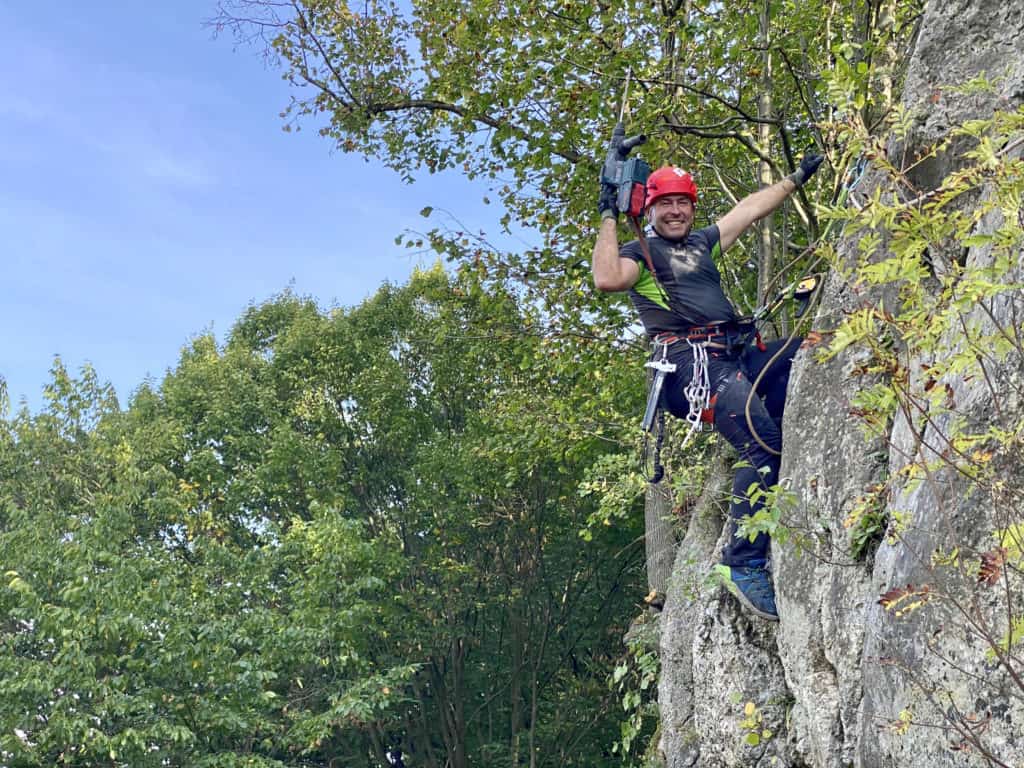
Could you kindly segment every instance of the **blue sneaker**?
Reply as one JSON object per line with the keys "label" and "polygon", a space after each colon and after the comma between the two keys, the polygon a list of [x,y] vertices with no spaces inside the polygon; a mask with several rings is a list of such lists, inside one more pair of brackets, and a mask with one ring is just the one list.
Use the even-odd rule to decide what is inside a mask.
{"label": "blue sneaker", "polygon": [[713,568],[722,580],[723,584],[739,601],[746,610],[764,619],[771,621],[778,621],[778,617],[773,586],[767,569],[762,567],[747,567],[718,564]]}

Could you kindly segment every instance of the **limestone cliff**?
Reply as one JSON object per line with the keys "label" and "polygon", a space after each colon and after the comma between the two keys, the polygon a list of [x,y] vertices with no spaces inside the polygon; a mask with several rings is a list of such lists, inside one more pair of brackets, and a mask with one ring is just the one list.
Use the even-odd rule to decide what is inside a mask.
{"label": "limestone cliff", "polygon": [[[1024,292],[1018,289],[961,309],[962,328],[976,334],[1002,330],[1015,348],[979,375],[949,374],[925,385],[945,393],[952,407],[935,413],[899,409],[881,435],[867,440],[850,401],[877,376],[861,347],[853,346],[824,363],[805,351],[795,361],[784,428],[785,446],[781,475],[796,501],[783,520],[792,533],[788,543],[773,545],[773,563],[781,621],[776,625],[742,615],[734,601],[704,578],[721,547],[728,467],[717,473],[723,484],[706,490],[680,545],[661,620],[660,751],[669,768],[762,765],[831,767],[887,766],[1024,765],[1024,671],[1019,644],[1001,659],[991,651],[991,638],[1005,637],[1024,600],[1020,571],[1007,564],[994,586],[984,582],[982,554],[993,551],[993,533],[1023,518],[1019,440],[995,455],[996,474],[1006,482],[984,493],[952,463],[939,461],[956,447],[942,444],[954,422],[980,432],[995,424],[1012,430],[1024,416],[1024,362],[1020,347]],[[990,117],[995,110],[1014,111],[1024,104],[1024,3],[928,2],[907,74],[902,103],[915,118],[907,135],[884,144],[889,156],[913,157],[966,119]],[[886,307],[898,302],[892,287],[865,290],[835,269],[827,281],[815,325],[827,329],[868,300]],[[985,266],[994,259],[992,242],[981,237],[932,249],[927,261],[937,280],[955,269]],[[962,164],[970,141],[958,141],[915,167],[911,178],[918,189],[931,190]],[[874,496],[879,539],[859,547],[845,523],[857,504]],[[890,188],[887,175],[870,170],[857,194],[908,194]],[[935,361],[916,358],[904,339],[893,338],[910,378]],[[957,210],[972,212],[991,193],[984,180],[952,205]],[[899,615],[879,602],[891,590],[922,607]],[[979,236],[998,231],[1007,213],[993,210],[973,225]],[[840,267],[856,264],[860,236],[840,242]],[[965,349],[964,335],[948,331],[942,341],[951,356]],[[995,90],[956,89],[983,73],[994,80]],[[1006,281],[1024,282],[1020,251]],[[907,470],[912,464],[929,468],[923,480]],[[1004,154],[1021,157],[1011,143]]]}

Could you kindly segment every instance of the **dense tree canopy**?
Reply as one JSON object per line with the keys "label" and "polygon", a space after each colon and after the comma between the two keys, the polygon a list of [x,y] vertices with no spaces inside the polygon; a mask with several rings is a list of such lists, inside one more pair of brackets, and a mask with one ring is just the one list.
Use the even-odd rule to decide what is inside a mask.
{"label": "dense tree canopy", "polygon": [[588,387],[575,349],[550,345],[509,295],[435,269],[402,288],[387,286],[357,309],[324,314],[312,302],[287,294],[247,311],[222,348],[205,335],[192,342],[160,387],[143,387],[124,413],[90,370],[78,380],[57,366],[46,411],[5,421],[0,446],[0,552],[4,565],[0,706],[4,765],[381,765],[386,747],[401,745],[413,765],[521,764],[543,754],[538,764],[597,765],[619,729],[605,680],[634,606],[643,595],[638,521],[596,529],[590,544],[579,537],[596,503],[576,492],[578,478],[616,446],[600,435],[601,402],[584,404]]}
{"label": "dense tree canopy", "polygon": [[[652,165],[673,161],[694,171],[701,193],[698,219],[713,220],[746,193],[791,171],[806,147],[826,152],[834,170],[779,214],[772,237],[756,247],[778,250],[773,276],[818,232],[812,202],[832,199],[847,161],[861,149],[849,140],[853,128],[873,125],[888,113],[903,51],[914,33],[922,4],[869,0],[840,4],[809,0],[749,0],[726,3],[680,0],[579,3],[565,0],[368,0],[358,3],[317,0],[222,0],[214,25],[256,45],[264,45],[297,88],[285,115],[288,127],[312,126],[343,151],[361,153],[407,176],[449,168],[489,180],[502,209],[496,215],[505,226],[535,230],[536,247],[512,254],[490,247],[486,238],[440,224],[428,242],[453,258],[474,264],[490,277],[520,281],[530,295],[546,301],[556,327],[574,329],[586,318],[614,333],[626,324],[614,303],[594,299],[586,266],[595,226],[598,165],[629,86],[627,118],[631,132],[646,132],[651,138],[643,153]],[[756,285],[745,268],[752,253],[738,246],[725,267],[737,302],[753,304]]]}

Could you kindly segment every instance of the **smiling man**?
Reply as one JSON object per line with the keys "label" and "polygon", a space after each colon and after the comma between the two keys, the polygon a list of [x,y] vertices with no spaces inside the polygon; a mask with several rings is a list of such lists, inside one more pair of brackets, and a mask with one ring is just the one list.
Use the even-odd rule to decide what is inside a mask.
{"label": "smiling man", "polygon": [[[769,539],[762,533],[752,540],[737,535],[738,524],[764,504],[761,498],[752,506],[749,490],[759,485],[766,489],[777,482],[782,442],[781,425],[791,362],[801,340],[795,338],[780,355],[784,340],[757,346],[750,345],[751,334],[723,291],[716,261],[752,224],[771,213],[816,172],[823,158],[808,154],[797,171],[777,183],[748,195],[714,225],[693,231],[698,194],[692,175],[672,165],[658,169],[647,179],[645,209],[650,228],[644,242],[635,239],[619,247],[615,186],[603,183],[598,205],[602,219],[592,258],[593,280],[599,291],[628,291],[647,333],[662,347],[677,370],[665,379],[663,402],[670,412],[693,423],[702,413],[736,449],[741,457],[732,488],[730,533],[719,568],[732,592],[747,610],[770,621],[778,618],[768,565]],[[751,402],[749,422],[745,411],[752,383],[775,357]],[[695,381],[703,387],[687,389]],[[612,153],[620,150],[613,142]]]}

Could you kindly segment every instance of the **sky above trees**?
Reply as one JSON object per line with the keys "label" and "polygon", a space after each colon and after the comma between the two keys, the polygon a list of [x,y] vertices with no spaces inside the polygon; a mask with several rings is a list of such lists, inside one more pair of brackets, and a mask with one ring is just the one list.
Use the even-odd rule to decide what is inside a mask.
{"label": "sky above trees", "polygon": [[204,22],[216,13],[212,0],[151,4],[143,13],[124,0],[87,4],[59,0],[43,13],[31,4],[5,3],[5,42],[0,48],[0,178],[0,249],[4,264],[4,299],[0,304],[0,322],[5,330],[0,365],[14,407],[23,397],[33,411],[43,405],[43,392],[55,354],[73,371],[88,362],[115,385],[122,404],[148,375],[160,379],[189,338],[211,328],[221,339],[247,304],[261,302],[289,287],[325,306],[358,304],[384,280],[403,281],[417,264],[433,260],[394,245],[396,234],[425,227],[419,212],[427,205],[447,208],[468,227],[477,229],[496,216],[480,202],[485,190],[452,173],[418,179],[415,186],[404,184],[396,173],[359,157],[333,152],[308,121],[299,135],[283,133],[280,115],[292,95],[276,69],[265,66],[257,48],[235,48],[229,36],[216,39]]}

